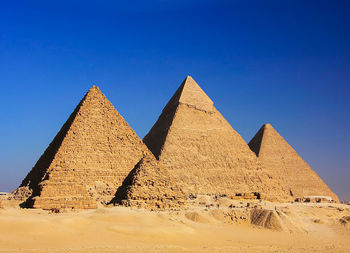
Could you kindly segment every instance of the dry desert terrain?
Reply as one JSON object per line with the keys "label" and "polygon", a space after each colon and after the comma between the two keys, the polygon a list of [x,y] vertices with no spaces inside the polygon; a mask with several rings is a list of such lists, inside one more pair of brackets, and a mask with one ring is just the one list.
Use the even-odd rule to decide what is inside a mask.
{"label": "dry desert terrain", "polygon": [[125,207],[101,207],[95,210],[81,211],[66,211],[58,213],[35,209],[19,209],[14,203],[3,201],[0,211],[0,252],[152,252],[350,252],[350,206],[338,204],[317,203],[277,203],[257,201],[237,201],[225,198],[216,199],[204,196],[193,199],[187,209],[179,211],[150,211]]}

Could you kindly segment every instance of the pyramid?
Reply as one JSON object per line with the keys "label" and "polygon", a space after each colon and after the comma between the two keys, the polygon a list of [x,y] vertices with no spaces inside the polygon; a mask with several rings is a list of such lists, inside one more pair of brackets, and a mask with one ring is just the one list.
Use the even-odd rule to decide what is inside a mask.
{"label": "pyramid", "polygon": [[156,123],[145,137],[144,142],[156,157],[172,175],[186,194],[208,194],[212,195],[222,194],[235,196],[241,194],[256,192],[268,198],[274,199],[286,194],[278,183],[273,180],[261,167],[255,154],[251,151],[246,143],[242,138],[216,109],[213,102],[192,78],[188,76],[165,107]]}
{"label": "pyramid", "polygon": [[268,171],[272,175],[276,178],[285,190],[289,191],[291,196],[294,198],[301,198],[309,196],[327,196],[332,197],[332,199],[339,202],[338,198],[323,181],[299,155],[280,135],[270,124],[265,124],[258,132],[255,136],[249,143],[251,150],[255,152],[263,165]]}
{"label": "pyramid", "polygon": [[151,155],[147,155],[143,158],[141,160],[130,173],[124,181],[122,186],[118,190],[115,198],[112,202],[115,204],[120,204],[126,206],[131,206],[148,209],[178,209],[184,205],[186,198],[185,194],[177,184],[167,169],[162,166],[160,162],[156,160],[152,154]]}
{"label": "pyramid", "polygon": [[118,188],[129,173],[144,156],[151,153],[137,135],[98,88],[94,86],[89,90],[43,154],[15,192],[14,195],[29,196],[23,205],[30,207],[46,209],[59,208],[75,208],[79,209],[96,208],[98,202],[105,204],[110,202]]}

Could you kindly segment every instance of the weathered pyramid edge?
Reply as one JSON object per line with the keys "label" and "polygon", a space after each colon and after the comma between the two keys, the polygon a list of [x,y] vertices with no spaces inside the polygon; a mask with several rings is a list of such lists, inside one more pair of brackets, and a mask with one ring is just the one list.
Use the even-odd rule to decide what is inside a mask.
{"label": "weathered pyramid edge", "polygon": [[330,193],[332,193],[334,200],[339,203],[340,201],[339,197],[338,196],[326,183],[311,167],[302,157],[279,133],[270,123],[265,123],[258,131],[248,144],[250,148],[257,156],[259,159],[260,151],[263,142],[264,136],[265,131],[268,130],[274,131],[289,147],[290,149],[294,151],[296,155],[300,158],[311,171],[328,189]]}
{"label": "weathered pyramid edge", "polygon": [[153,154],[158,160],[170,129],[171,125],[173,121],[178,107],[180,103],[179,101],[184,88],[184,86],[188,78],[193,78],[188,75],[181,84],[174,94],[170,99],[161,112],[157,120],[152,127],[148,133],[144,136],[143,141],[148,148]]}
{"label": "weathered pyramid edge", "polygon": [[35,169],[35,168],[39,166],[42,167],[40,163],[41,160],[45,160],[45,158],[49,158],[50,159],[46,161],[47,168],[48,167],[54,158],[58,151],[61,145],[69,130],[74,122],[74,121],[85,101],[89,93],[96,91],[101,93],[103,95],[99,88],[97,86],[93,85],[84,96],[80,101],[63,125],[51,142],[48,147],[41,156],[30,172],[28,174],[24,180],[22,182],[20,186],[26,186],[29,180],[34,179],[28,177]]}
{"label": "weathered pyramid edge", "polygon": [[[185,205],[186,199],[185,193],[181,189],[172,178],[170,172],[164,167],[161,164],[151,153],[145,156],[136,164],[134,168],[124,180],[122,185],[118,189],[113,200],[109,203],[112,205],[118,205],[132,207],[144,208],[154,210],[160,210],[179,209]],[[139,176],[146,171],[148,173],[152,171],[159,175],[154,175],[148,176],[145,182],[142,182],[147,185],[140,184]],[[160,178],[154,178],[154,176],[163,176],[170,185],[158,185]],[[141,188],[142,190],[138,189],[136,188]],[[137,192],[134,192],[135,188]],[[167,192],[163,191],[167,189]]]}
{"label": "weathered pyramid edge", "polygon": [[31,193],[25,193],[30,195],[27,199],[32,198],[39,194],[39,184],[43,177],[46,171],[54,159],[63,141],[66,136],[83,104],[89,93],[100,89],[93,85],[80,101],[63,125],[44,152],[42,154],[36,163],[30,171],[22,181],[19,187],[13,191],[13,194],[20,198],[23,193],[24,187],[29,189],[25,189]]}
{"label": "weathered pyramid edge", "polygon": [[212,107],[210,110],[210,113],[214,113],[216,109],[215,109],[213,101],[209,97],[201,88],[195,80],[188,74],[174,94],[170,99],[161,112],[157,120],[148,133],[144,136],[143,141],[156,158],[159,159],[160,155],[174,119],[179,107],[183,105],[193,108],[200,111],[209,112],[193,105],[188,104],[181,101],[186,84],[187,86],[191,81],[199,88],[200,92],[204,94],[209,100]]}
{"label": "weathered pyramid edge", "polygon": [[[46,182],[45,177],[47,172],[63,144],[65,139],[69,134],[69,132],[83,107],[85,102],[89,96],[96,97],[102,98],[105,102],[110,104],[114,109],[115,112],[118,116],[127,126],[139,140],[148,152],[147,146],[142,143],[142,141],[136,133],[120,114],[113,105],[101,91],[97,86],[92,86],[80,101],[54,138],[34,166],[27,175],[19,187],[13,191],[14,198],[23,201],[22,206],[32,208],[39,208],[44,209],[43,206],[47,206],[56,207],[55,201],[59,203],[58,199],[42,197],[40,192],[43,183]],[[65,203],[64,206],[73,206],[71,205],[81,206],[85,209],[93,207],[96,207],[96,203],[89,199],[88,193],[82,188],[81,194],[72,198],[59,198]],[[83,200],[84,204],[78,203],[79,199]],[[52,204],[49,203],[51,200]]]}

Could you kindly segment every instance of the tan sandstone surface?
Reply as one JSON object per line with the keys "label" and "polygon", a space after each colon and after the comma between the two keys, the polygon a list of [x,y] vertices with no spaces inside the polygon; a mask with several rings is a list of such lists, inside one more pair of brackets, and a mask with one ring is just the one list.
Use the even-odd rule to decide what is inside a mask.
{"label": "tan sandstone surface", "polygon": [[115,197],[111,203],[150,209],[179,209],[185,204],[187,197],[185,194],[175,181],[167,169],[162,166],[160,162],[155,159],[153,155],[148,155],[141,160],[130,173],[124,181],[122,186],[118,189]]}
{"label": "tan sandstone surface", "polygon": [[265,198],[270,199],[283,200],[289,197],[289,193],[282,190],[281,186],[263,170],[257,158],[242,138],[216,109],[213,102],[189,75],[163,110],[158,120],[148,134],[144,137],[144,142],[156,157],[165,166],[187,194],[221,194],[232,195],[256,192]]}
{"label": "tan sandstone surface", "polygon": [[44,209],[61,208],[74,208],[79,209],[96,208],[99,203],[106,204],[112,200],[118,188],[129,173],[140,160],[146,155],[151,155],[151,153],[136,134],[98,88],[94,86],[89,90],[41,157],[19,187],[14,193],[16,199],[27,198],[24,206]]}
{"label": "tan sandstone surface", "polygon": [[270,124],[265,124],[258,132],[250,142],[249,145],[252,150],[256,153],[263,165],[274,178],[277,178],[284,189],[290,192],[294,199],[310,196],[327,196],[338,202],[339,202],[339,198],[311,168],[299,155]]}
{"label": "tan sandstone surface", "polygon": [[208,196],[198,196],[187,210],[177,211],[150,212],[145,210],[122,207],[102,208],[80,212],[51,213],[47,211],[35,209],[13,209],[9,208],[0,210],[0,252],[26,252],[30,253],[63,252],[210,252],[300,252],[306,253],[313,252],[350,252],[350,246],[350,211],[349,206],[337,204],[309,204],[299,203],[279,204],[268,202],[241,202],[223,198],[219,199],[208,198]]}

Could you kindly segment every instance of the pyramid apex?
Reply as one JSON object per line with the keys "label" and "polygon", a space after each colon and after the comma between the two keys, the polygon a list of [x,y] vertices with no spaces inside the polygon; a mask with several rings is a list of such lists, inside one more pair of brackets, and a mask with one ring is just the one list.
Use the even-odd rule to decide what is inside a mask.
{"label": "pyramid apex", "polygon": [[185,104],[193,107],[200,110],[207,111],[212,111],[214,103],[201,88],[197,83],[192,77],[188,75],[183,82],[179,89],[177,93],[180,93],[178,99],[179,104]]}
{"label": "pyramid apex", "polygon": [[267,123],[263,125],[264,128],[268,128],[273,129],[273,126],[269,123]]}
{"label": "pyramid apex", "polygon": [[95,85],[93,85],[90,89],[89,91],[97,90],[100,91],[99,87]]}
{"label": "pyramid apex", "polygon": [[94,95],[92,96],[96,97],[95,96],[101,97],[99,96],[104,96],[104,95],[101,90],[100,90],[98,86],[94,85],[88,90],[89,91],[85,94],[88,96]]}
{"label": "pyramid apex", "polygon": [[199,86],[193,78],[193,77],[189,75],[188,74],[182,83],[183,84],[179,87],[189,85],[196,85],[199,87],[197,88],[201,88]]}
{"label": "pyramid apex", "polygon": [[193,77],[189,75],[187,75],[185,79],[185,81],[188,80],[193,80],[194,81]]}
{"label": "pyramid apex", "polygon": [[163,110],[163,112],[175,107],[179,106],[180,104],[189,106],[202,111],[211,112],[214,110],[214,103],[200,87],[192,77],[188,75],[181,84],[176,92],[170,100],[167,105]]}

